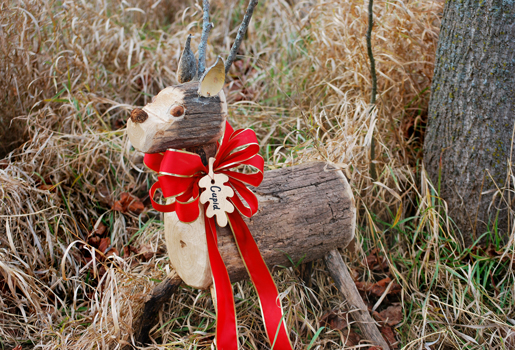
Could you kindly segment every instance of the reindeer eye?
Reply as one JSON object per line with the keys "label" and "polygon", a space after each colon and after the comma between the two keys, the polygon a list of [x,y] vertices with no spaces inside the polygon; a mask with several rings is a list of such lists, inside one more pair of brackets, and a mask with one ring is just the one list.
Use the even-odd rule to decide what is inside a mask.
{"label": "reindeer eye", "polygon": [[179,105],[174,105],[176,106],[172,106],[169,112],[173,117],[180,117],[184,115],[185,113],[185,109],[183,106]]}

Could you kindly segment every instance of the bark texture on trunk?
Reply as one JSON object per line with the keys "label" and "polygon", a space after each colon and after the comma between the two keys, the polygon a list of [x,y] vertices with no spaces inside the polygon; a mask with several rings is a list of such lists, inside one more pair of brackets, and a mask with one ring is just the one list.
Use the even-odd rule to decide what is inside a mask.
{"label": "bark texture on trunk", "polygon": [[515,116],[515,6],[514,1],[492,0],[481,1],[473,0],[452,0],[446,2],[440,33],[425,142],[424,163],[430,178],[436,187],[440,182],[440,195],[447,202],[451,216],[464,236],[465,242],[469,244],[489,228],[493,230],[493,222],[497,221],[501,235],[507,238],[513,224],[509,222],[509,209],[514,207],[514,196],[507,191],[514,186],[507,178],[509,162],[515,159],[511,153]]}

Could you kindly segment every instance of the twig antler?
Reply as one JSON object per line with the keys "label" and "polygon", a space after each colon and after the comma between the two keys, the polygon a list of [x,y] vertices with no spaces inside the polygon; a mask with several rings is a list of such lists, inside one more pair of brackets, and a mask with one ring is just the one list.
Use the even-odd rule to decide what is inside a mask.
{"label": "twig antler", "polygon": [[257,6],[258,0],[250,0],[248,7],[242,22],[240,26],[234,43],[231,49],[228,57],[225,63],[225,70],[226,74],[229,71],[230,67],[235,59],[237,52],[246,32],[255,7]]}
{"label": "twig antler", "polygon": [[199,77],[201,77],[205,70],[205,62],[207,42],[208,37],[211,30],[214,26],[214,24],[209,22],[209,9],[210,7],[209,0],[203,0],[203,27],[201,37],[201,41],[198,48],[199,54],[198,60],[199,64]]}
{"label": "twig antler", "polygon": [[[255,8],[259,0],[250,0],[249,4],[242,22],[239,28],[235,41],[232,46],[228,57],[225,63],[225,72],[226,74],[229,70],[236,57],[237,52],[247,30]],[[198,62],[198,76],[200,77],[204,74],[205,68],[205,62],[207,42],[208,37],[211,30],[214,26],[213,23],[209,23],[209,0],[203,0],[203,27],[201,37],[201,41],[198,49],[199,53]]]}

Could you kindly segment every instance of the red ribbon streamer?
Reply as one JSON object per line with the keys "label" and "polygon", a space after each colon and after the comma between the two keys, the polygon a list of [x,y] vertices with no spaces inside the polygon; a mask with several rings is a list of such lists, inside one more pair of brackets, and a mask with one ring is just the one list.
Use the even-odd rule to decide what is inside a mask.
{"label": "red ribbon streamer", "polygon": [[[277,289],[269,271],[245,222],[241,216],[250,217],[257,212],[258,204],[256,196],[245,185],[249,185],[257,187],[263,179],[264,159],[258,154],[259,147],[255,133],[249,129],[235,130],[226,122],[225,134],[219,144],[213,167],[214,173],[225,173],[229,178],[229,184],[236,193],[229,199],[238,211],[228,214],[228,221],[241,257],[258,294],[266,330],[270,342],[275,350],[292,350],[284,320]],[[168,150],[164,153],[146,154],[144,160],[147,166],[158,173],[158,181],[150,188],[150,196],[154,209],[163,212],[171,212],[175,211],[180,221],[187,222],[195,221],[200,215],[199,204],[200,190],[197,182],[208,173],[208,169],[202,163],[198,154],[178,150]],[[227,270],[218,249],[215,218],[209,218],[204,214],[207,243],[216,296],[217,319],[216,342],[219,350],[238,350],[238,345],[235,308],[232,287]],[[165,205],[155,202],[153,198],[159,188],[165,198],[175,198],[175,202]],[[253,168],[255,172],[250,174],[234,171],[239,167],[244,165]],[[243,203],[239,196],[248,204]]]}

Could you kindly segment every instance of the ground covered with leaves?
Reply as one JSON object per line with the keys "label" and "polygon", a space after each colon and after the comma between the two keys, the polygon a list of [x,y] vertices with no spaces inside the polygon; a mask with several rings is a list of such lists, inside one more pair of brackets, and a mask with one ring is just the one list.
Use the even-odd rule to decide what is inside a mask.
{"label": "ground covered with leaves", "polygon": [[[193,50],[199,43],[202,14],[199,2],[186,1],[63,1],[43,0],[39,1],[5,1],[0,4],[0,84],[3,92],[0,110],[0,348],[85,349],[122,347],[133,342],[131,325],[148,293],[171,271],[164,245],[162,215],[151,208],[147,191],[155,179],[129,143],[124,128],[131,108],[144,105],[163,88],[177,83],[174,74],[186,35],[194,33]],[[314,160],[325,160],[342,169],[352,186],[358,210],[356,240],[342,252],[360,292],[392,349],[499,349],[515,347],[514,261],[512,236],[506,245],[491,231],[484,233],[482,242],[466,248],[421,164],[423,139],[442,5],[442,1],[376,1],[374,8],[375,24],[372,40],[378,71],[378,106],[370,112],[371,81],[365,38],[367,27],[367,4],[362,1],[290,1],[270,0],[259,3],[238,59],[229,72],[226,86],[231,124],[240,127],[252,127],[257,133],[268,170]],[[369,347],[356,328],[348,308],[321,262],[315,263],[310,283],[306,283],[295,268],[274,267],[274,278],[278,286],[295,349],[336,349]],[[215,328],[214,308],[209,293],[184,286],[161,311],[158,324],[152,331],[153,349],[211,349]],[[219,53],[226,58],[246,7],[245,1],[213,1],[212,8],[213,27],[207,49],[207,64],[212,64]],[[244,349],[268,349],[255,291],[249,281],[234,284],[240,339]],[[371,163],[376,166],[377,179],[370,178]],[[371,162],[371,142],[375,141],[375,156]]]}

